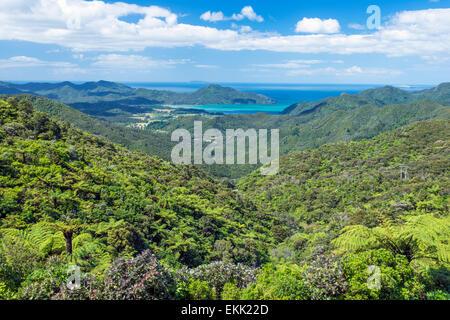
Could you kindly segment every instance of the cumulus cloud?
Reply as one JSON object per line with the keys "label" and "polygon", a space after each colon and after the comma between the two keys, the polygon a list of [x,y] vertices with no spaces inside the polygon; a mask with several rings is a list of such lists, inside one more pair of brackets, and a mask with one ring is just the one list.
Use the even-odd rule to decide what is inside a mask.
{"label": "cumulus cloud", "polygon": [[203,20],[206,21],[214,22],[221,21],[225,20],[225,17],[223,13],[219,11],[220,12],[214,12],[208,11],[204,13],[199,17]]}
{"label": "cumulus cloud", "polygon": [[33,57],[23,56],[15,56],[7,59],[0,59],[0,68],[10,68],[33,67],[49,67],[68,68],[72,68],[77,66],[68,62],[48,61],[44,61]]}
{"label": "cumulus cloud", "polygon": [[174,65],[187,63],[190,60],[154,60],[146,56],[134,55],[108,54],[105,54],[97,56],[92,64],[92,66],[103,68],[130,69],[135,69],[144,70],[150,68],[172,67]]}
{"label": "cumulus cloud", "polygon": [[[142,6],[118,2],[112,3],[105,3],[101,1],[67,0],[14,1],[8,0],[2,1],[0,3],[0,20],[2,24],[0,35],[0,40],[19,40],[50,44],[56,44],[70,48],[76,51],[119,51],[142,50],[148,47],[165,47],[190,46],[229,39],[236,37],[238,33],[232,30],[219,30],[214,28],[178,23],[178,16],[169,10],[156,6]],[[144,18],[135,23],[123,21],[119,19],[132,14],[142,14]]]}
{"label": "cumulus cloud", "polygon": [[232,20],[240,21],[246,19],[246,18],[251,21],[262,22],[265,20],[262,16],[256,14],[254,10],[251,6],[247,6],[242,9],[240,13],[236,14],[234,14],[230,17],[226,17],[223,13],[222,11],[214,12],[208,11],[204,13],[200,16],[201,19],[205,21],[215,22],[219,21]]}
{"label": "cumulus cloud", "polygon": [[[216,28],[181,23],[179,16],[167,9],[155,6],[141,6],[118,2],[106,3],[99,1],[69,0],[44,0],[36,1],[14,0],[1,0],[0,5],[0,20],[2,24],[0,31],[0,40],[17,40],[59,45],[75,51],[101,51],[105,52],[136,51],[151,47],[184,47],[197,45],[218,50],[263,50],[279,52],[347,54],[362,53],[378,53],[390,56],[405,56],[412,55],[421,56],[446,57],[450,51],[450,9],[432,9],[400,12],[395,15],[381,28],[371,33],[352,34],[330,33],[338,30],[336,23],[325,24],[321,21],[318,28],[307,27],[300,23],[299,32],[308,30],[314,34],[281,35]],[[235,14],[235,19],[247,18],[256,21],[263,21],[252,9],[244,9],[239,14]],[[120,18],[131,14],[142,14],[144,18],[135,23],[124,22]]]}
{"label": "cumulus cloud", "polygon": [[295,31],[298,33],[326,33],[324,34],[338,33],[340,30],[340,26],[338,21],[334,19],[328,19],[322,20],[318,18],[307,18],[305,17],[297,23]]}
{"label": "cumulus cloud", "polygon": [[263,22],[264,20],[262,16],[256,14],[252,7],[250,6],[245,6],[241,11],[241,13],[232,15],[231,19],[239,21],[244,19],[246,18],[250,20],[250,21]]}
{"label": "cumulus cloud", "polygon": [[384,26],[374,33],[345,35],[346,34],[320,34],[284,36],[250,37],[240,37],[236,40],[209,44],[208,47],[224,50],[264,50],[280,52],[349,54],[358,53],[380,53],[389,56],[399,56],[416,55],[420,56],[436,54],[447,55],[450,50],[450,9],[430,9],[414,11],[404,11],[397,14]]}

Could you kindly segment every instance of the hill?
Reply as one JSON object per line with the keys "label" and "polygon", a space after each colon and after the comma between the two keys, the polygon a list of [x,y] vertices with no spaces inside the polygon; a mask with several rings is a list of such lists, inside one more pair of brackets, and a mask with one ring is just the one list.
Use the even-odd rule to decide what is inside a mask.
{"label": "hill", "polygon": [[[15,99],[25,99],[31,103],[35,109],[66,122],[80,129],[106,138],[115,143],[117,143],[132,150],[137,150],[151,155],[158,156],[167,160],[170,158],[170,152],[172,144],[168,135],[163,133],[139,130],[110,124],[83,113],[71,107],[44,97],[26,94],[15,95]],[[7,95],[0,95],[0,99],[6,100],[12,96]]]}
{"label": "hill", "polygon": [[228,104],[276,104],[275,100],[259,94],[238,91],[234,89],[217,85],[210,85],[200,89],[192,93],[178,93],[169,91],[151,90],[143,88],[135,89],[122,84],[104,81],[90,82],[82,84],[74,84],[70,82],[54,83],[38,83],[16,84],[8,83],[4,82],[0,83],[0,94],[25,93],[38,95],[53,99],[67,104],[84,103],[86,108],[91,104],[101,102],[109,102],[113,101],[119,104],[138,105],[179,105]]}
{"label": "hill", "polygon": [[275,176],[261,176],[258,170],[241,180],[238,185],[239,192],[245,194],[263,207],[266,212],[274,212],[285,219],[287,225],[291,226],[291,234],[273,253],[281,257],[285,255],[296,261],[309,259],[321,252],[326,252],[332,249],[331,241],[338,236],[343,228],[350,225],[363,225],[370,228],[374,228],[388,221],[401,221],[406,217],[430,213],[448,218],[449,208],[449,175],[450,161],[449,157],[450,127],[450,120],[433,120],[415,123],[383,134],[371,139],[357,142],[328,144],[315,149],[286,155],[280,159],[280,174]]}
{"label": "hill", "polygon": [[442,83],[436,87],[429,89],[417,92],[412,94],[416,99],[422,99],[424,98],[432,100],[437,102],[443,105],[450,105],[450,83]]}
{"label": "hill", "polygon": [[[267,114],[243,115],[226,115],[213,118],[201,115],[187,118],[181,118],[163,123],[159,122],[150,124],[146,130],[152,131],[157,130],[169,133],[176,129],[181,127],[192,131],[194,120],[202,121],[204,130],[208,128],[216,128],[224,132],[227,128],[258,129],[273,128],[280,129],[280,153],[285,155],[297,151],[315,148],[327,143],[358,140],[374,137],[384,132],[418,121],[433,119],[450,119],[450,108],[428,100],[424,100],[407,104],[389,105],[378,107],[371,105],[366,105],[344,108],[334,108],[330,105],[325,106],[323,112],[307,113],[296,115],[271,115]],[[203,166],[203,168],[218,177],[240,178],[256,169],[256,166],[244,165],[238,165],[230,166],[226,165],[218,166]]]}
{"label": "hill", "polygon": [[[221,115],[193,114],[186,117],[173,115],[160,121],[152,121],[143,131],[103,122],[80,112],[68,106],[43,97],[28,95],[20,96],[27,98],[37,109],[70,122],[81,129],[107,138],[133,150],[139,150],[169,160],[171,150],[174,145],[170,140],[171,132],[181,127],[192,131],[194,120],[202,120],[204,128],[216,128],[223,131],[230,128],[280,129],[280,150],[282,155],[296,151],[314,148],[333,142],[359,140],[373,137],[379,134],[413,122],[431,119],[450,119],[450,107],[444,106],[428,99],[402,104],[389,104],[395,101],[407,101],[417,99],[419,94],[413,99],[401,94],[405,91],[391,87],[363,91],[360,95],[343,95],[326,99],[322,102],[304,104],[301,108],[288,114],[272,115],[262,113],[253,115]],[[215,165],[201,167],[216,177],[238,179],[256,169],[255,165]],[[92,113],[102,113],[120,104],[118,102],[111,101],[91,104],[75,104],[83,111],[88,110]],[[447,84],[420,93],[420,98],[426,96],[434,100],[445,101]],[[138,107],[123,99],[122,108],[132,112]],[[112,83],[103,83],[104,88],[109,87],[115,90],[121,90],[123,86]],[[204,91],[215,90],[215,86],[208,86]],[[87,83],[83,86],[90,88],[96,85]]]}
{"label": "hill", "polygon": [[[54,223],[62,223],[67,227],[78,225],[73,236],[92,237],[104,244],[103,249],[95,248],[89,253],[85,252],[74,243],[74,252],[79,249],[80,261],[87,269],[101,267],[92,261],[106,261],[118,256],[126,256],[150,248],[163,259],[176,263],[194,266],[211,261],[224,254],[216,243],[224,243],[236,249],[226,253],[233,261],[256,266],[267,259],[267,248],[272,242],[271,229],[276,220],[268,216],[262,216],[249,200],[214,180],[195,167],[175,166],[160,159],[127,150],[102,138],[81,131],[64,122],[57,122],[43,113],[34,110],[26,100],[17,101],[9,99],[10,103],[0,100],[0,228],[25,230],[35,225]],[[57,241],[46,246],[41,253],[46,256],[65,253],[66,248],[59,241],[54,230],[55,239],[45,237],[42,241]],[[103,234],[96,229],[109,223]],[[109,237],[109,231],[116,233],[115,240]],[[87,262],[89,255],[93,260]]]}
{"label": "hill", "polygon": [[394,104],[405,104],[427,99],[443,105],[450,105],[450,83],[444,83],[434,88],[415,92],[410,92],[390,86],[366,90],[354,95],[344,94],[337,97],[331,97],[315,102],[301,102],[293,105],[284,110],[282,114],[298,115],[319,114],[341,110],[345,110],[357,108],[364,105],[370,105],[378,107]]}
{"label": "hill", "polygon": [[[450,226],[448,207],[450,121],[446,120],[421,121],[383,134],[372,139],[356,142],[327,144],[317,149],[295,153],[282,157],[280,173],[276,176],[262,176],[256,171],[241,181],[236,190],[221,184],[194,167],[173,165],[160,159],[129,151],[102,138],[83,132],[33,109],[28,100],[0,101],[0,299],[245,299],[448,299],[448,242]],[[68,267],[74,263],[82,268],[81,290],[67,289]],[[367,267],[376,264],[382,274],[380,289],[367,288]]]}

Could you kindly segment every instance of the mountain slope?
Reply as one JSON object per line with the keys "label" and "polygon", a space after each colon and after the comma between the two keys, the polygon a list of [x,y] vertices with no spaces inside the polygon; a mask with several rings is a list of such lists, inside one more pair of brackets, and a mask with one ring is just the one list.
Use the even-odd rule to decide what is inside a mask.
{"label": "mountain slope", "polygon": [[[128,148],[141,151],[151,155],[158,156],[167,160],[170,156],[170,152],[172,145],[170,138],[167,134],[133,129],[120,126],[112,125],[94,118],[62,103],[57,102],[50,99],[33,95],[23,94],[15,96],[18,99],[25,99],[29,101],[36,110],[43,112],[49,115],[70,123],[80,129],[91,133],[95,135],[99,135]],[[12,96],[4,95],[0,95],[0,99],[7,99]]]}
{"label": "mountain slope", "polygon": [[67,104],[82,103],[96,103],[106,101],[115,101],[119,103],[124,103],[142,105],[159,105],[163,104],[178,105],[191,104],[195,105],[210,104],[276,104],[275,100],[259,94],[238,91],[234,89],[211,84],[192,93],[177,93],[169,91],[151,90],[142,88],[136,89],[118,83],[103,81],[98,82],[89,82],[82,84],[74,84],[70,82],[54,83],[39,83],[17,84],[6,83],[0,84],[0,94],[11,94],[11,90],[18,91],[16,93],[29,93],[47,97]]}
{"label": "mountain slope", "polygon": [[449,106],[450,104],[450,83],[443,83],[438,86],[433,88],[417,92],[412,94],[416,99],[429,99],[437,102],[443,105],[445,105]]}
{"label": "mountain slope", "polygon": [[[302,150],[316,148],[324,144],[335,142],[358,140],[375,137],[381,133],[418,121],[433,119],[450,119],[450,107],[444,107],[427,99],[413,103],[394,105],[389,105],[382,107],[378,107],[371,105],[363,105],[358,107],[333,111],[327,110],[318,114],[288,115],[270,115],[266,114],[244,115],[228,115],[212,118],[200,115],[167,123],[163,126],[159,124],[150,125],[148,130],[152,131],[154,129],[163,130],[169,133],[180,127],[188,129],[192,132],[194,120],[202,121],[204,130],[215,127],[223,132],[229,128],[280,129],[280,151],[282,155]],[[254,170],[256,166],[230,166],[204,166],[205,169],[217,176],[224,177],[239,178]]]}
{"label": "mountain slope", "polygon": [[[448,299],[448,267],[439,256],[448,257],[449,165],[450,120],[422,121],[388,132],[369,140],[325,145],[317,149],[295,153],[282,158],[280,175],[261,176],[258,170],[241,181],[238,190],[230,190],[194,167],[179,166],[122,148],[105,140],[51,119],[45,114],[34,110],[27,100],[0,102],[0,298],[12,299],[212,299],[216,298],[265,299]],[[376,232],[385,238],[369,239],[369,247],[357,246],[358,250],[343,251],[335,245],[350,231],[364,230],[360,237],[367,243],[367,235]],[[82,268],[82,290],[67,290],[68,266],[74,264]],[[383,285],[381,290],[367,289],[367,268],[374,264],[381,269]],[[426,265],[420,265],[413,259],[426,253]]]}
{"label": "mountain slope", "polygon": [[410,92],[390,86],[366,90],[354,95],[344,94],[337,97],[329,97],[316,102],[301,102],[293,105],[284,110],[282,114],[300,115],[315,114],[313,115],[341,110],[353,109],[365,105],[372,105],[377,107],[381,107],[392,104],[403,104],[415,102],[425,99],[427,99],[443,105],[450,105],[450,83],[444,83],[434,88],[415,92]]}
{"label": "mountain slope", "polygon": [[[327,144],[316,149],[294,153],[282,157],[280,161],[280,174],[276,176],[261,176],[258,171],[244,178],[239,184],[240,191],[245,193],[266,205],[269,211],[292,215],[297,219],[307,223],[328,221],[337,215],[346,215],[350,216],[360,210],[372,210],[394,215],[396,210],[448,212],[448,193],[450,160],[448,156],[450,149],[450,120],[429,120],[415,123],[380,135],[372,139],[356,142]],[[407,175],[402,177],[400,165],[407,167]]]}
{"label": "mountain slope", "polygon": [[[26,100],[18,102],[10,100],[12,105],[0,100],[0,228],[25,229],[39,223],[62,223],[67,228],[78,224],[74,235],[94,238],[104,245],[103,254],[110,257],[133,254],[149,247],[161,257],[176,264],[197,265],[219,258],[225,253],[218,244],[226,244],[228,257],[236,262],[257,265],[266,259],[267,249],[272,242],[271,229],[275,220],[268,215],[261,215],[249,200],[239,195],[193,167],[179,166],[139,153],[131,152],[106,140],[78,130],[64,123],[58,123],[42,113],[34,111]],[[63,253],[66,248],[56,244],[41,249],[46,255]],[[99,252],[92,252],[79,260],[89,263],[86,259],[98,257]],[[106,231],[98,231],[108,221],[112,224]],[[115,228],[113,221],[122,221]]]}
{"label": "mountain slope", "polygon": [[[450,120],[429,120],[415,123],[380,135],[374,138],[357,142],[327,144],[316,149],[299,152],[283,156],[280,161],[280,173],[275,176],[262,176],[256,171],[242,179],[237,186],[240,192],[251,198],[267,212],[272,212],[283,219],[290,228],[288,235],[278,247],[272,251],[272,257],[279,259],[287,259],[299,263],[312,259],[321,253],[331,253],[334,248],[332,242],[346,226],[359,225],[372,228],[382,225],[402,225],[405,218],[431,214],[435,217],[442,217],[448,220],[449,211],[450,159]],[[441,270],[448,276],[448,267]],[[433,264],[432,260],[427,262]]]}

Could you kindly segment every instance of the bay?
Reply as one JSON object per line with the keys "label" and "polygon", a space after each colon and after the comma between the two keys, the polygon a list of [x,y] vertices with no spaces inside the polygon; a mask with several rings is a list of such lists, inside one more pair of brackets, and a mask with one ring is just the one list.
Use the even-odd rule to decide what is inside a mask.
{"label": "bay", "polygon": [[[344,92],[348,94],[355,94],[368,89],[382,87],[382,85],[376,84],[273,84],[267,83],[263,84],[259,83],[218,83],[219,85],[233,88],[240,91],[247,92],[252,92],[264,95],[277,100],[278,104],[272,105],[238,104],[212,105],[194,105],[172,106],[179,108],[185,108],[201,110],[213,113],[234,114],[251,114],[260,112],[264,112],[274,114],[281,112],[293,104],[304,101],[316,101],[333,96],[338,96]],[[193,92],[209,84],[205,82],[167,83],[125,83],[133,88],[143,88],[157,90],[163,90],[188,93]],[[429,85],[398,85],[399,88],[409,91],[417,91],[433,87]]]}

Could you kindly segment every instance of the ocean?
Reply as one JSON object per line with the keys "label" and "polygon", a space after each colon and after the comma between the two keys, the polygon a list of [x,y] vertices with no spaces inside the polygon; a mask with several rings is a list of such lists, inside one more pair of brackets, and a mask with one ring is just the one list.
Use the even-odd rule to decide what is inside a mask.
{"label": "ocean", "polygon": [[[247,105],[243,104],[237,105],[213,105],[179,106],[179,108],[186,108],[203,110],[214,113],[235,114],[249,114],[261,112],[276,114],[284,110],[293,104],[303,101],[317,101],[332,96],[337,96],[344,92],[350,94],[356,94],[364,90],[374,88],[381,87],[381,85],[359,84],[267,84],[245,83],[217,83],[220,85],[230,87],[240,91],[257,93],[265,95],[278,101],[277,105]],[[187,83],[124,83],[135,88],[142,88],[180,92],[193,92],[209,84],[202,82],[191,82]],[[412,86],[404,85],[399,88],[409,91],[417,91],[433,87],[429,85],[416,85]]]}

